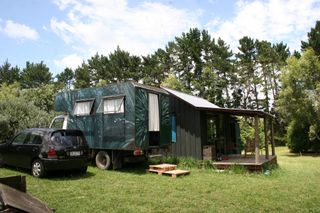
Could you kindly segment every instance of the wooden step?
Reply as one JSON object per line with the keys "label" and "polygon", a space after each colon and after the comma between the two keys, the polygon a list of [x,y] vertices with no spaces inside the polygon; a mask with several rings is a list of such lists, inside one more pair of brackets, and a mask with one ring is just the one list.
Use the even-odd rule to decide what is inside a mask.
{"label": "wooden step", "polygon": [[169,171],[163,173],[165,174],[171,175],[172,178],[176,178],[178,176],[186,175],[190,174],[190,171],[184,170],[173,170]]}
{"label": "wooden step", "polygon": [[149,170],[153,170],[162,171],[162,172],[164,171],[168,171],[175,170],[177,167],[177,165],[171,164],[160,164],[156,165],[149,165]]}
{"label": "wooden step", "polygon": [[184,170],[179,170],[177,169],[177,165],[171,164],[159,164],[157,165],[149,165],[149,170],[147,170],[148,172],[157,173],[159,175],[160,175],[164,174],[169,175],[173,178],[175,178],[179,176],[184,175],[190,174],[190,171]]}
{"label": "wooden step", "polygon": [[166,174],[164,175],[169,175],[173,178],[175,178],[182,175],[186,175],[190,174],[190,171],[184,170],[177,170],[163,171],[159,170],[149,169],[148,172],[155,173],[157,173],[159,175]]}

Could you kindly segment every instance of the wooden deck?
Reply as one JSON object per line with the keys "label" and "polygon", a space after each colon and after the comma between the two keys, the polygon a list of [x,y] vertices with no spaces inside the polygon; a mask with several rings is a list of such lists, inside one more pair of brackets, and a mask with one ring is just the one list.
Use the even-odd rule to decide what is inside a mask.
{"label": "wooden deck", "polygon": [[278,163],[277,162],[277,157],[275,156],[270,155],[268,160],[265,157],[265,155],[261,155],[260,154],[258,163],[255,162],[255,156],[245,156],[247,157],[241,156],[228,156],[223,159],[224,160],[214,162],[213,165],[218,169],[219,169],[223,170],[228,168],[231,166],[236,165],[240,165],[245,166],[248,170],[253,171],[262,171],[264,166],[274,164]]}

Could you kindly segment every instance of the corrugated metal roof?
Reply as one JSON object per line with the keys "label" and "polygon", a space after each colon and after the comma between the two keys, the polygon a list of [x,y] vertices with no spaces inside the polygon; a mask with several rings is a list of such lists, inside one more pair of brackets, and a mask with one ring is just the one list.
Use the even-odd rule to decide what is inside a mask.
{"label": "corrugated metal roof", "polygon": [[163,87],[160,88],[162,88],[171,94],[180,99],[181,99],[186,102],[197,108],[215,109],[220,108],[220,107],[202,98],[195,96],[191,95],[181,92]]}
{"label": "corrugated metal roof", "polygon": [[160,87],[165,90],[172,95],[190,104],[200,110],[204,110],[208,112],[221,113],[226,113],[231,115],[248,116],[252,117],[256,116],[263,117],[267,117],[274,118],[274,115],[258,110],[243,109],[229,108],[222,108],[202,98],[194,96],[181,92],[163,87]]}

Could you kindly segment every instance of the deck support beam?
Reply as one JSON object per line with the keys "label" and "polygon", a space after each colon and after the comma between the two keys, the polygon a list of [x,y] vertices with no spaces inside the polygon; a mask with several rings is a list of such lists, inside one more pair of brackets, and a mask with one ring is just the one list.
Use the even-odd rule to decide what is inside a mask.
{"label": "deck support beam", "polygon": [[264,119],[264,128],[265,144],[265,158],[268,159],[269,159],[269,153],[268,138],[268,121],[266,117],[262,118]]}
{"label": "deck support beam", "polygon": [[258,164],[259,162],[259,117],[256,115],[255,114],[254,120],[255,136],[255,163]]}

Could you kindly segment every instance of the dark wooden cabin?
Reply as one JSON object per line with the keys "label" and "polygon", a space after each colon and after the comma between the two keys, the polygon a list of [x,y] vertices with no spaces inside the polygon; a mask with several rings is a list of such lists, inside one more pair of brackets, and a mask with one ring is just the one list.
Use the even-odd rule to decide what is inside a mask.
{"label": "dark wooden cabin", "polygon": [[[162,88],[170,94],[170,107],[172,130],[172,139],[173,143],[171,152],[173,156],[184,157],[192,157],[197,159],[220,160],[222,156],[241,156],[241,151],[243,150],[244,142],[241,142],[239,125],[235,116],[254,117],[256,121],[261,118],[266,122],[271,120],[269,127],[270,129],[272,126],[272,117],[270,114],[255,110],[221,108],[204,99],[166,88]],[[258,163],[260,157],[258,143],[259,145],[258,136],[255,139],[255,144],[257,148],[254,153],[255,154],[254,163]],[[266,130],[265,134],[266,138],[265,143],[266,159],[270,158],[268,148],[269,138]],[[273,131],[272,132],[271,137],[272,155],[275,156],[274,150]],[[256,133],[257,134],[259,128],[255,125]]]}

